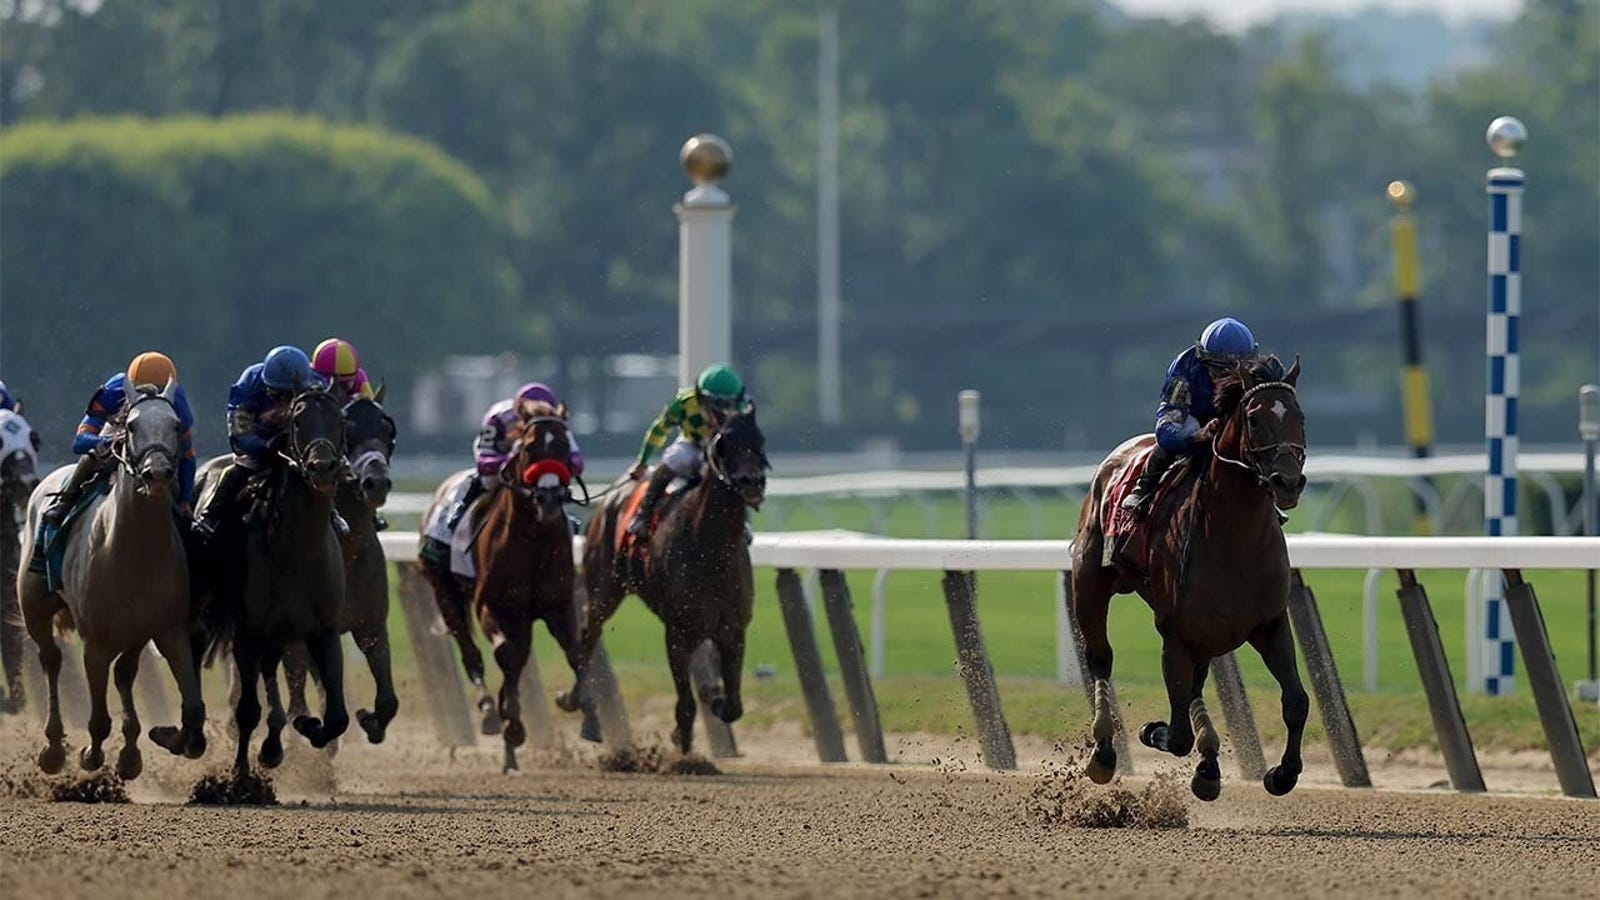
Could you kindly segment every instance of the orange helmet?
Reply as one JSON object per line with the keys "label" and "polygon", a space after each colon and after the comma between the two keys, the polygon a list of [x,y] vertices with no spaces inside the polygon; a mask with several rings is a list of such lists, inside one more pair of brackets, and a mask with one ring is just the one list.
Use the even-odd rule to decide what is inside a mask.
{"label": "orange helmet", "polygon": [[177,377],[175,366],[169,357],[157,351],[147,351],[136,356],[129,365],[126,372],[126,377],[130,386],[150,385],[159,388],[164,388],[169,380],[176,381]]}

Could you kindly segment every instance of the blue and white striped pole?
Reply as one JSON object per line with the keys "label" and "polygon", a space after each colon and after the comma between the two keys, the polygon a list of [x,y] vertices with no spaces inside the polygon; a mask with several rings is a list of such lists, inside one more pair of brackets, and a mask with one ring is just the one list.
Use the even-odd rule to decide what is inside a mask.
{"label": "blue and white striped pole", "polygon": [[[1521,304],[1521,240],[1524,175],[1519,168],[1497,167],[1488,171],[1489,225],[1487,248],[1488,298],[1486,345],[1487,352],[1485,524],[1487,536],[1516,535],[1518,531],[1517,502],[1518,401],[1520,376],[1518,336]],[[1496,576],[1485,593],[1483,615],[1483,690],[1492,695],[1510,693],[1514,685],[1514,633],[1505,603],[1503,582]],[[1526,127],[1514,117],[1500,117],[1490,124],[1486,137],[1490,150],[1506,161],[1515,155],[1526,140]]]}

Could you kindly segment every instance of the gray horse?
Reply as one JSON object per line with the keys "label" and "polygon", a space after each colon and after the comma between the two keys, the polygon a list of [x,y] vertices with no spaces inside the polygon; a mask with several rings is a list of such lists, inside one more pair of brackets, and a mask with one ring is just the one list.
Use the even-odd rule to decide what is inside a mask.
{"label": "gray horse", "polygon": [[22,656],[24,645],[24,633],[15,590],[20,558],[20,535],[30,494],[38,484],[37,457],[40,439],[19,410],[0,410],[0,655],[8,691],[0,702],[0,713],[17,713],[23,708],[26,693],[22,676]]}
{"label": "gray horse", "polygon": [[[54,624],[75,628],[82,638],[91,705],[88,727],[92,743],[79,754],[83,770],[97,770],[105,764],[103,745],[112,728],[106,700],[108,672],[115,660],[114,677],[122,701],[124,746],[117,761],[117,774],[131,780],[143,769],[137,742],[141,726],[134,705],[133,686],[144,646],[153,640],[173,672],[182,700],[182,727],[151,728],[150,739],[173,753],[197,759],[205,751],[205,709],[190,643],[192,616],[185,546],[173,513],[182,426],[172,402],[177,387],[170,381],[162,392],[142,391],[130,396],[124,423],[124,437],[112,445],[118,463],[107,495],[95,498],[66,536],[61,590],[51,593],[43,576],[24,569],[16,581],[27,631],[36,644],[49,687],[48,744],[39,757],[40,768],[50,775],[60,771],[65,761],[64,731],[59,708],[58,682],[63,656],[55,641]],[[55,470],[34,490],[29,505],[21,558],[31,558],[41,510],[72,474],[72,465]]]}

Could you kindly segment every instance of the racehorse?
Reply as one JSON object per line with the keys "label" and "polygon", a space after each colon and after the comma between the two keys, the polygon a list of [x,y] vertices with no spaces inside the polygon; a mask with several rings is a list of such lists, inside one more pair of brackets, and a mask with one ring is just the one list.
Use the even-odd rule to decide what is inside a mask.
{"label": "racehorse", "polygon": [[[368,663],[377,689],[373,710],[359,709],[355,718],[372,744],[381,743],[399,706],[392,675],[387,621],[389,606],[387,566],[376,528],[376,513],[385,503],[392,484],[388,468],[396,442],[396,425],[381,405],[384,388],[380,386],[375,398],[358,397],[345,405],[346,455],[350,462],[350,476],[341,481],[336,500],[336,508],[350,530],[341,540],[345,575],[345,600],[339,620],[340,633],[351,633]],[[308,709],[305,696],[308,661],[303,645],[296,644],[286,650],[283,662],[289,697],[289,715],[304,715]]]}
{"label": "racehorse", "polygon": [[628,593],[636,593],[665,625],[668,660],[677,694],[673,740],[683,753],[689,752],[697,708],[690,675],[693,653],[709,640],[720,656],[722,688],[710,701],[712,713],[728,724],[742,717],[741,680],[746,631],[752,615],[753,579],[745,529],[746,508],[758,509],[764,498],[769,465],[754,407],[722,419],[710,441],[702,478],[672,505],[659,505],[659,525],[637,540],[625,530],[646,485],[612,492],[589,523],[584,554],[584,573],[589,600],[583,635],[583,660],[588,660],[606,623]]}
{"label": "racehorse", "polygon": [[19,411],[0,409],[0,662],[3,666],[7,691],[0,703],[0,713],[16,713],[24,706],[26,692],[22,676],[22,659],[24,631],[16,594],[16,577],[20,562],[20,534],[25,517],[28,498],[38,483],[37,460],[39,437]]}
{"label": "racehorse", "polygon": [[[500,729],[504,740],[504,771],[518,771],[515,750],[527,740],[522,719],[519,682],[531,653],[533,623],[541,619],[564,652],[575,677],[572,690],[556,695],[557,705],[565,711],[584,710],[584,738],[597,741],[601,735],[595,711],[584,687],[587,657],[580,655],[579,623],[574,594],[575,577],[571,533],[564,506],[569,497],[571,451],[566,407],[533,401],[500,478],[501,484],[476,519],[469,518],[461,527],[477,529],[470,548],[475,580],[421,566],[433,586],[442,618],[457,641],[466,671],[477,690],[485,735]],[[504,678],[495,705],[487,693],[482,656],[474,643],[466,612],[466,598],[470,592],[471,608],[490,643]],[[433,506],[448,502],[451,486],[477,474],[471,470],[451,477],[435,494]],[[438,514],[431,506],[424,523]]]}
{"label": "racehorse", "polygon": [[1309,703],[1299,678],[1287,610],[1291,570],[1277,510],[1294,508],[1306,483],[1304,417],[1296,398],[1299,361],[1285,374],[1276,357],[1242,364],[1215,384],[1218,418],[1197,435],[1210,449],[1168,480],[1173,484],[1151,504],[1147,576],[1124,560],[1110,561],[1102,513],[1117,514],[1109,490],[1154,442],[1149,434],[1122,443],[1099,467],[1083,506],[1073,550],[1073,614],[1084,636],[1086,662],[1094,682],[1094,751],[1086,771],[1096,783],[1107,783],[1115,774],[1114,723],[1109,693],[1113,656],[1106,629],[1110,597],[1136,591],[1154,611],[1156,627],[1163,639],[1162,666],[1170,703],[1170,722],[1150,722],[1140,731],[1143,744],[1182,757],[1196,747],[1202,756],[1190,786],[1200,800],[1213,800],[1220,794],[1219,737],[1205,709],[1202,692],[1211,660],[1249,641],[1279,683],[1288,738],[1282,761],[1265,773],[1264,786],[1274,796],[1292,791],[1302,768],[1300,748]]}
{"label": "racehorse", "polygon": [[[345,601],[345,575],[341,547],[332,525],[335,495],[345,472],[345,421],[341,406],[331,395],[315,389],[294,396],[287,411],[286,450],[279,453],[279,462],[259,476],[253,511],[241,525],[237,517],[227,516],[204,554],[208,599],[203,612],[209,658],[230,647],[238,675],[235,717],[238,728],[235,774],[247,774],[249,740],[262,714],[256,686],[261,679],[269,702],[268,733],[258,757],[268,769],[282,761],[281,731],[287,720],[279,697],[277,670],[286,643],[303,640],[324,687],[324,717],[297,716],[292,724],[316,748],[321,749],[344,732],[349,722],[344,696],[339,617]],[[201,494],[233,459],[225,456],[208,461],[197,477]]]}
{"label": "racehorse", "polygon": [[[105,764],[103,745],[112,725],[106,702],[108,671],[114,665],[115,682],[122,701],[124,747],[118,757],[116,774],[129,781],[143,770],[138,743],[140,728],[132,691],[144,646],[153,640],[171,668],[182,699],[181,727],[152,727],[149,739],[173,753],[197,759],[205,751],[205,709],[190,643],[192,624],[189,572],[183,537],[173,513],[182,426],[173,401],[177,387],[170,380],[163,391],[143,390],[130,394],[120,437],[110,445],[117,464],[106,496],[92,496],[74,526],[55,538],[65,541],[59,590],[51,591],[46,576],[25,569],[16,580],[23,616],[48,681],[49,703],[46,746],[37,762],[47,774],[59,773],[65,761],[64,731],[59,710],[58,682],[63,656],[55,640],[54,625],[77,629],[82,639],[91,706],[88,727],[92,744],[80,753],[80,767],[93,772]],[[75,466],[65,466],[50,474],[31,494],[22,554],[31,559],[41,511],[69,479]]]}

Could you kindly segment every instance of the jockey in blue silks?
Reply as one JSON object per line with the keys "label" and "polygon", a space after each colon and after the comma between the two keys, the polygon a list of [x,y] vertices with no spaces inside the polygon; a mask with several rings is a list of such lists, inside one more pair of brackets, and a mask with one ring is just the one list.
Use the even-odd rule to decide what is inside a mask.
{"label": "jockey in blue silks", "polygon": [[313,370],[309,357],[300,349],[290,346],[279,346],[270,351],[263,361],[246,368],[230,390],[227,412],[230,445],[234,453],[233,464],[224,469],[216,484],[195,512],[193,531],[204,542],[214,534],[223,511],[231,507],[238,493],[252,473],[266,469],[274,462],[280,439],[286,433],[288,405],[300,391],[323,385],[323,381]]}
{"label": "jockey in blue silks", "polygon": [[1255,357],[1258,344],[1249,328],[1234,318],[1224,317],[1212,322],[1203,330],[1198,341],[1178,355],[1169,365],[1157,411],[1155,429],[1156,445],[1134,487],[1123,501],[1122,508],[1142,516],[1162,476],[1178,458],[1194,454],[1204,446],[1195,438],[1202,428],[1217,417],[1214,401],[1214,377],[1231,370],[1240,362]]}
{"label": "jockey in blue silks", "polygon": [[9,391],[3,381],[0,381],[0,410],[17,411],[18,404],[15,398]]}

